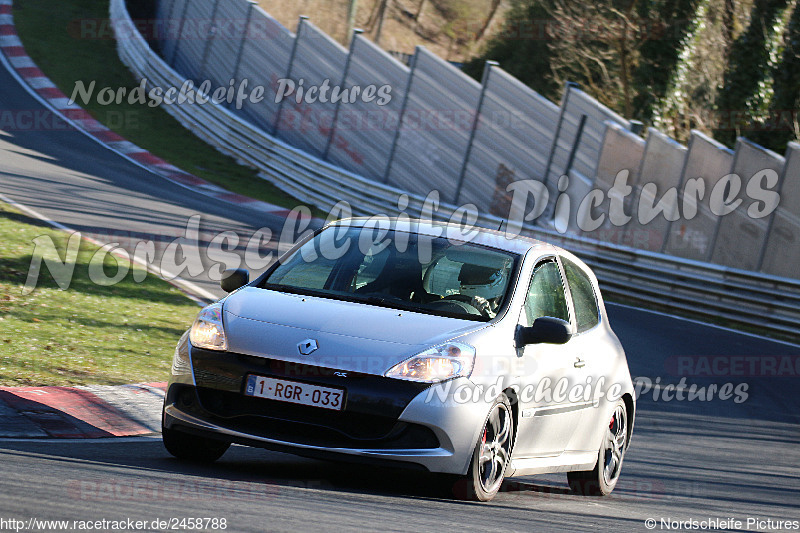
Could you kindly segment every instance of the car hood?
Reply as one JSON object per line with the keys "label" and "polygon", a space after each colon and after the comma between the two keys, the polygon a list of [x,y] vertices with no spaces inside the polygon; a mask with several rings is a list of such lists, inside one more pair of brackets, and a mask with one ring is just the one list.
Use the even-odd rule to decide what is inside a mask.
{"label": "car hood", "polygon": [[[271,290],[248,287],[227,296],[224,305],[224,324],[229,350],[233,352],[330,368],[380,375],[399,362],[434,345],[486,327],[487,323],[431,315],[355,302],[285,293]],[[300,352],[299,345],[309,340],[315,341],[318,349],[306,355]]]}

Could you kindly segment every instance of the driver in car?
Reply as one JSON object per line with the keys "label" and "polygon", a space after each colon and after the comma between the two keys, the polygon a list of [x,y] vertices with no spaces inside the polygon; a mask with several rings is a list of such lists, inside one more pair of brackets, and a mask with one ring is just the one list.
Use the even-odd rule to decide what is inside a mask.
{"label": "driver in car", "polygon": [[470,304],[483,314],[491,318],[495,317],[500,306],[504,287],[502,271],[495,268],[472,264],[463,264],[458,277],[461,286],[460,294],[472,297]]}

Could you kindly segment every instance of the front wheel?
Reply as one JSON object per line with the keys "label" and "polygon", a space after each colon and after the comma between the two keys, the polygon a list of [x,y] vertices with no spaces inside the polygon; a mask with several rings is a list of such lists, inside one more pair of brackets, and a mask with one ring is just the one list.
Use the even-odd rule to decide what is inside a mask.
{"label": "front wheel", "polygon": [[162,437],[163,443],[167,451],[176,458],[192,462],[207,463],[211,463],[217,460],[227,451],[231,444],[227,442],[191,435],[167,428],[162,426]]}
{"label": "front wheel", "polygon": [[583,495],[593,495],[604,496],[610,494],[614,489],[620,476],[622,464],[627,445],[628,435],[628,422],[626,405],[622,400],[618,400],[604,435],[602,443],[598,453],[598,459],[595,468],[591,471],[568,472],[567,476],[569,485],[573,492]]}
{"label": "front wheel", "polygon": [[466,489],[463,494],[457,494],[465,499],[481,501],[489,501],[494,497],[501,487],[504,478],[506,467],[510,463],[514,432],[514,421],[510,404],[508,398],[502,394],[494,403],[490,411],[474,451],[468,474],[462,482]]}

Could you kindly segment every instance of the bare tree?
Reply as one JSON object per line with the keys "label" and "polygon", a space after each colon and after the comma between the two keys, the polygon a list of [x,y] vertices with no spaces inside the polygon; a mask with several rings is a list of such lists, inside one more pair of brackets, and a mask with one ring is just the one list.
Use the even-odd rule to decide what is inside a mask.
{"label": "bare tree", "polygon": [[632,100],[631,73],[638,59],[638,50],[646,36],[636,22],[635,13],[635,1],[623,8],[616,7],[621,3],[613,0],[598,0],[594,2],[576,2],[569,0],[552,0],[550,12],[552,19],[549,33],[552,37],[549,46],[553,55],[551,65],[555,80],[561,84],[567,81],[575,81],[583,86],[603,103],[622,112],[628,117],[632,115]]}

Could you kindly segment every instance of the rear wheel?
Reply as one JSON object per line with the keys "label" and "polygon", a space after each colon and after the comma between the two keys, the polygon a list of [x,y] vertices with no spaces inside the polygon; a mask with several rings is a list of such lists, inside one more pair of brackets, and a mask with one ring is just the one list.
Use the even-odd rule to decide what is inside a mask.
{"label": "rear wheel", "polygon": [[568,472],[567,476],[569,485],[573,492],[583,495],[596,495],[601,496],[610,494],[614,489],[618,481],[627,444],[628,428],[627,410],[624,402],[620,399],[616,404],[604,435],[603,441],[599,450],[597,463],[593,471]]}
{"label": "rear wheel", "polygon": [[510,460],[514,433],[513,429],[514,421],[510,404],[508,399],[505,395],[501,395],[492,406],[474,451],[468,474],[460,485],[466,490],[459,490],[457,496],[467,499],[481,501],[489,501],[494,497],[501,487],[504,477],[506,468]]}
{"label": "rear wheel", "polygon": [[195,462],[210,463],[215,461],[221,457],[230,447],[230,443],[198,436],[191,435],[167,428],[162,426],[162,439],[165,447],[170,454],[179,459]]}

